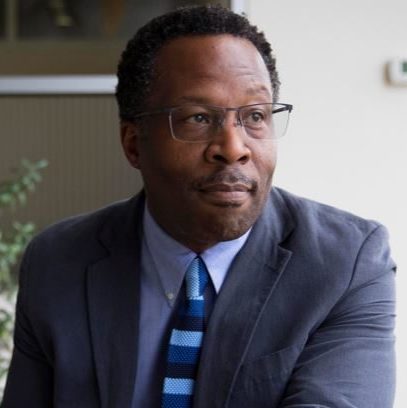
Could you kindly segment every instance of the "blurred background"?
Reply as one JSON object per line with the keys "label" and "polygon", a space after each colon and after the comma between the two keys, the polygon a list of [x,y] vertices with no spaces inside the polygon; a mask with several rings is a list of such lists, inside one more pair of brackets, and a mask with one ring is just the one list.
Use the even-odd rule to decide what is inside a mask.
{"label": "blurred background", "polygon": [[[279,161],[274,184],[298,194],[339,207],[385,224],[389,230],[393,255],[398,264],[398,316],[397,339],[398,381],[396,408],[407,406],[407,364],[407,337],[406,298],[402,295],[407,286],[406,275],[407,259],[404,234],[407,230],[407,194],[405,181],[407,172],[407,86],[389,75],[389,64],[407,60],[407,2],[403,0],[343,0],[339,2],[316,0],[282,2],[275,0],[247,0],[223,3],[246,12],[250,20],[265,32],[275,51],[282,84],[280,101],[294,104],[288,135],[279,143]],[[116,105],[112,94],[15,94],[5,90],[0,96],[0,181],[9,179],[23,157],[33,161],[45,159],[50,163],[43,173],[43,180],[27,204],[13,213],[22,222],[35,221],[38,230],[63,217],[91,210],[131,195],[141,187],[141,180],[126,162],[120,148]],[[93,0],[88,2],[52,0],[1,0],[0,5],[0,92],[9,75],[114,75],[121,49],[137,27],[155,15],[187,2],[165,1]]]}

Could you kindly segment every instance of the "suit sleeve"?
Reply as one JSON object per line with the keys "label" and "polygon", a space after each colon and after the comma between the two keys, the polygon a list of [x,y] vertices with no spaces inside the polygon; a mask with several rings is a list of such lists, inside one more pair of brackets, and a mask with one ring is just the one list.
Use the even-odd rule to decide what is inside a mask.
{"label": "suit sleeve", "polygon": [[332,408],[336,407],[347,408],[392,408],[395,384],[395,359],[394,346],[395,298],[394,282],[395,266],[390,257],[386,230],[380,225],[366,238],[359,251],[354,267],[352,280],[347,290],[317,330],[311,336],[298,360],[279,408]]}
{"label": "suit sleeve", "polygon": [[29,314],[29,274],[32,246],[27,249],[22,264],[20,274],[20,282],[16,310],[16,317],[14,337],[14,348],[1,408],[15,408],[27,407],[34,408],[44,408],[52,406],[52,392],[53,386],[51,365],[47,359],[36,337],[34,329],[30,323]]}

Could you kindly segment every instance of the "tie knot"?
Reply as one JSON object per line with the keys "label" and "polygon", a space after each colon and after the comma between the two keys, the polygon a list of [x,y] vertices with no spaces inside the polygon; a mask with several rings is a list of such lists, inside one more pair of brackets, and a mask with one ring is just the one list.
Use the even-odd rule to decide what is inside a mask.
{"label": "tie knot", "polygon": [[190,264],[186,272],[186,295],[189,299],[198,297],[202,296],[206,286],[208,282],[209,276],[205,264],[202,259],[198,255]]}

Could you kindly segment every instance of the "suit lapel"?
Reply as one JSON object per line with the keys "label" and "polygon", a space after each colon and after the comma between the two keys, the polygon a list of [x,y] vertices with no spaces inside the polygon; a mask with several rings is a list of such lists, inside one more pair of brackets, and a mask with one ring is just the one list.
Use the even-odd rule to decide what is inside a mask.
{"label": "suit lapel", "polygon": [[118,406],[123,407],[130,406],[134,387],[136,366],[139,306],[139,274],[141,219],[143,200],[137,198],[128,202],[121,210],[111,214],[107,219],[101,231],[100,241],[106,250],[106,256],[88,267],[88,279],[87,283],[89,318],[98,385],[102,407]]}
{"label": "suit lapel", "polygon": [[195,396],[195,408],[207,408],[210,397],[210,406],[218,408],[227,406],[235,380],[248,348],[255,328],[264,308],[289,260],[292,253],[279,245],[286,238],[293,228],[293,222],[278,192],[273,192],[263,214],[255,225],[246,244],[234,261],[219,295],[212,313],[203,348]]}

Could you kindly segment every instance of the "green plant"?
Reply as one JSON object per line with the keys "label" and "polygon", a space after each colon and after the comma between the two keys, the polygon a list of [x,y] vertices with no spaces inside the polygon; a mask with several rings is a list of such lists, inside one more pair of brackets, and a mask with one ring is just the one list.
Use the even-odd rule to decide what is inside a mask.
{"label": "green plant", "polygon": [[26,204],[29,193],[34,191],[37,185],[42,179],[41,171],[48,165],[47,161],[43,160],[35,162],[31,162],[27,160],[22,160],[20,166],[11,179],[0,183],[0,388],[1,390],[8,367],[12,348],[12,333],[14,322],[14,306],[17,289],[17,281],[16,274],[12,273],[13,266],[17,264],[19,258],[29,241],[32,237],[35,230],[34,224],[30,222],[25,223],[21,223],[14,219],[12,215],[13,211],[19,206]]}

